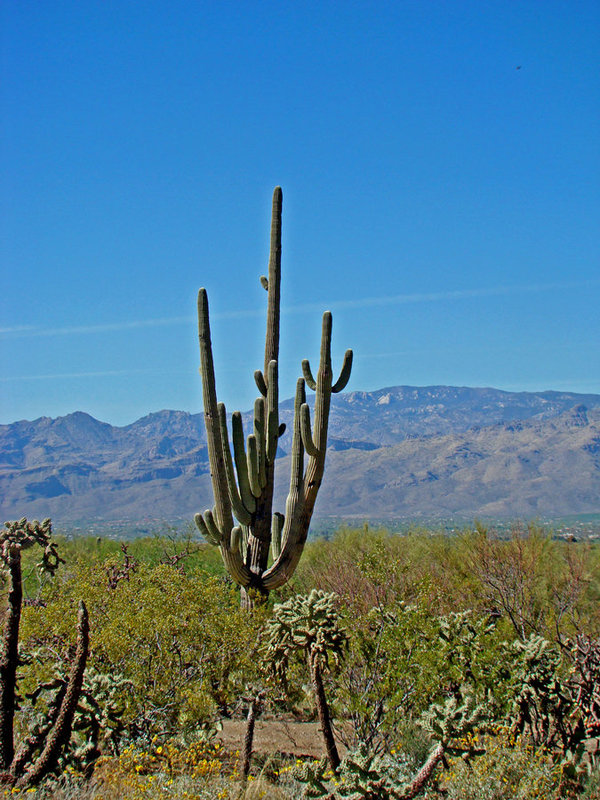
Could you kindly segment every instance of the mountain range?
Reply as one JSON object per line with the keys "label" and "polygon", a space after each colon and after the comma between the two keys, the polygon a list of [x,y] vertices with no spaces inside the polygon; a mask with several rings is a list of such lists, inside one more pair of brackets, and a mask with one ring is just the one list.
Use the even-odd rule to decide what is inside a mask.
{"label": "mountain range", "polygon": [[[333,396],[326,473],[315,511],[321,516],[432,518],[453,516],[509,518],[600,512],[600,395],[563,392],[514,393],[495,389],[440,386],[419,387],[397,386],[370,392],[356,391]],[[165,520],[186,517],[213,504],[202,414],[160,410],[124,427],[114,427],[80,411],[54,419],[47,417],[0,426],[0,511],[4,519],[52,517],[56,525],[92,520]],[[278,454],[276,504],[283,510],[289,472],[289,435],[281,438]],[[280,416],[290,430],[293,400],[282,402]],[[243,415],[248,430],[251,413]]]}

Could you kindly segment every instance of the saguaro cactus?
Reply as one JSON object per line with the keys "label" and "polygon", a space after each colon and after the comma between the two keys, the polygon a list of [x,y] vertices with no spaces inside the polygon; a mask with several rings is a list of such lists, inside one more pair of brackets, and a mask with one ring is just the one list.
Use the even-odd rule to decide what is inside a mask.
{"label": "saguaro cactus", "polygon": [[4,567],[8,580],[8,601],[5,614],[3,639],[0,645],[0,784],[21,788],[38,783],[56,768],[62,751],[69,744],[73,720],[81,690],[88,650],[89,629],[87,610],[82,600],[79,605],[76,651],[68,678],[49,707],[46,720],[38,729],[29,733],[15,751],[13,727],[18,698],[17,692],[18,642],[22,597],[21,551],[35,544],[43,547],[44,553],[38,567],[53,574],[61,560],[51,539],[51,520],[29,522],[24,518],[19,521],[5,524],[5,529],[0,532],[0,566]]}
{"label": "saguaro cactus", "polygon": [[[225,565],[234,579],[242,588],[242,604],[251,607],[256,597],[265,598],[270,590],[283,585],[293,574],[302,553],[315,503],[324,473],[331,394],[342,391],[349,380],[352,363],[352,351],[347,349],[339,379],[334,383],[332,375],[331,352],[332,315],[328,310],[323,316],[320,362],[315,381],[308,359],[302,362],[303,377],[297,381],[293,425],[290,486],[284,515],[273,511],[274,471],[278,440],[285,430],[278,417],[278,368],[280,304],[282,191],[278,186],[273,193],[270,258],[267,277],[261,276],[260,281],[268,293],[268,298],[264,369],[253,374],[260,394],[255,403],[253,431],[245,442],[241,413],[237,411],[232,414],[233,457],[230,448],[225,405],[218,403],[212,354],[207,293],[201,288],[198,298],[199,335],[205,421],[210,466],[215,506],[195,516],[196,525],[207,540],[219,546]],[[313,425],[311,430],[310,410],[306,402],[305,383],[316,393]],[[272,566],[268,565],[270,549],[273,557]],[[309,460],[305,470],[305,452]]]}

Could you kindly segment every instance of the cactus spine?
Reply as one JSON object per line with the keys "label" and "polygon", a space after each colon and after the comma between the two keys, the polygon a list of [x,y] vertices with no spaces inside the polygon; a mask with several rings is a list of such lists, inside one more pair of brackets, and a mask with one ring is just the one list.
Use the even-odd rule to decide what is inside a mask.
{"label": "cactus spine", "polygon": [[[273,511],[274,469],[278,440],[286,428],[278,422],[278,367],[280,311],[282,190],[278,186],[273,193],[270,252],[268,276],[260,276],[261,283],[268,293],[264,367],[253,374],[260,394],[255,403],[253,432],[244,441],[241,413],[232,414],[233,457],[230,448],[225,406],[218,403],[211,344],[208,303],[205,289],[200,290],[198,298],[199,336],[205,422],[214,501],[214,508],[195,515],[196,526],[208,541],[219,546],[225,565],[233,578],[243,589],[242,603],[251,608],[255,596],[265,599],[270,590],[280,587],[291,577],[301,556],[324,472],[331,393],[343,391],[349,379],[352,363],[352,351],[347,349],[339,379],[333,383],[331,357],[332,316],[328,310],[323,316],[320,363],[315,381],[308,360],[302,363],[304,377],[298,380],[295,399],[292,444],[290,486],[284,515]],[[311,430],[309,407],[306,403],[305,383],[316,393],[313,425]],[[270,550],[273,556],[273,564],[268,566]],[[306,453],[309,463],[304,467]]]}

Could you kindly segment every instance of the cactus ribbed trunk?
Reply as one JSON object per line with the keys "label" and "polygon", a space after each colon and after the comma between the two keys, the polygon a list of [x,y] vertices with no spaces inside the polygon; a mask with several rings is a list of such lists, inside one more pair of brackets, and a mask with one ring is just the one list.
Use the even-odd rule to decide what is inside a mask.
{"label": "cactus ribbed trunk", "polygon": [[311,680],[315,694],[315,700],[328,760],[333,771],[337,774],[340,763],[340,759],[334,737],[329,709],[326,698],[318,655],[310,653],[309,657],[310,665]]}
{"label": "cactus ribbed trunk", "polygon": [[56,721],[47,738],[44,748],[30,769],[20,777],[13,773],[16,788],[21,788],[38,784],[44,777],[55,770],[62,750],[68,745],[71,736],[73,719],[80,696],[89,646],[89,629],[88,614],[85,605],[82,600],[79,605],[76,652],[69,676],[65,693],[61,703]]}
{"label": "cactus ribbed trunk", "polygon": [[9,545],[7,555],[7,562],[9,586],[3,638],[1,643],[0,666],[0,770],[5,771],[9,769],[14,756],[14,740],[13,736],[16,688],[16,674],[18,663],[18,642],[22,600],[21,551],[19,545]]}
{"label": "cactus ribbed trunk", "polygon": [[[273,499],[277,443],[285,428],[278,423],[278,374],[280,307],[282,191],[278,186],[273,193],[270,251],[268,276],[261,276],[261,283],[268,292],[264,363],[263,371],[256,370],[254,377],[261,396],[255,403],[253,432],[244,440],[241,416],[237,411],[232,417],[233,458],[230,449],[225,407],[217,401],[206,291],[201,288],[198,299],[199,336],[205,420],[211,476],[215,507],[195,516],[195,521],[204,538],[220,547],[225,566],[242,589],[241,602],[243,607],[250,608],[266,599],[270,590],[281,586],[291,577],[301,556],[324,470],[331,394],[343,390],[349,380],[353,353],[347,350],[338,382],[332,385],[331,348],[331,313],[324,313],[320,363],[316,382],[312,377],[308,361],[303,362],[304,379],[300,379],[297,386],[291,459],[292,472],[285,516],[273,512]],[[314,439],[311,431],[310,414],[305,395],[305,383],[316,392],[314,428]],[[309,455],[308,467],[304,469],[305,452]],[[273,555],[273,564],[269,567],[269,554]]]}
{"label": "cactus ribbed trunk", "polygon": [[260,715],[265,694],[261,690],[250,702],[247,718],[246,728],[241,757],[241,762],[240,773],[245,780],[248,777],[250,770],[256,720]]}
{"label": "cactus ribbed trunk", "polygon": [[[11,786],[20,789],[39,782],[56,769],[61,752],[67,747],[71,736],[73,719],[80,696],[88,650],[89,638],[88,614],[82,600],[79,605],[76,652],[68,679],[48,703],[45,716],[40,725],[36,725],[30,736],[23,737],[15,754],[14,733],[15,712],[18,708],[17,669],[19,665],[18,644],[22,602],[21,550],[38,544],[43,550],[42,560],[38,565],[41,570],[53,575],[63,559],[58,555],[55,544],[51,539],[51,521],[47,519],[40,523],[36,520],[28,524],[26,517],[16,522],[7,522],[0,532],[0,561],[8,579],[8,593],[2,641],[0,645],[0,785]],[[41,749],[36,759],[34,754]]]}
{"label": "cactus ribbed trunk", "polygon": [[434,749],[415,777],[405,789],[403,793],[397,800],[412,800],[422,791],[432,774],[437,765],[444,755],[444,746],[440,742]]}

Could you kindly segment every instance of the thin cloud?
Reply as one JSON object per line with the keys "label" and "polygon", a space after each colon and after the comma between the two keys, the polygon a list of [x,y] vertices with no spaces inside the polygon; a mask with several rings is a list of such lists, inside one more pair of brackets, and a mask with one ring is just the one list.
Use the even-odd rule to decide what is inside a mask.
{"label": "thin cloud", "polygon": [[0,327],[0,334],[10,334],[21,333],[34,330],[34,327],[29,325],[22,325],[20,326],[4,327]]}
{"label": "thin cloud", "polygon": [[148,374],[157,373],[164,374],[164,370],[150,369],[129,369],[127,370],[114,370],[51,374],[34,375],[18,376],[0,376],[0,382],[32,381],[62,379],[85,378],[94,378],[103,377],[122,376],[136,374]]}
{"label": "thin cloud", "polygon": [[[335,301],[329,304],[329,309],[338,311],[350,309],[423,303],[524,294],[532,294],[553,291],[562,291],[600,286],[600,280],[593,280],[524,285],[513,285],[485,288],[454,290],[436,292],[364,297],[354,300]],[[80,335],[194,324],[196,320],[192,317],[184,316],[78,326],[69,326],[57,328],[38,328],[30,326],[18,326],[10,328],[0,328],[0,333],[10,337],[42,337]],[[263,309],[241,309],[230,311],[219,311],[210,314],[212,320],[222,320],[261,317],[265,314]],[[325,304],[310,303],[284,307],[283,313],[294,314],[323,311]]]}
{"label": "thin cloud", "polygon": [[[337,310],[416,303],[423,303],[474,298],[501,296],[517,294],[536,293],[557,290],[568,290],[600,285],[600,279],[587,281],[523,285],[518,285],[424,293],[381,296],[360,298],[356,300],[336,301],[330,304],[331,310]],[[314,304],[308,304],[287,309],[289,312],[312,311],[321,308]]]}

